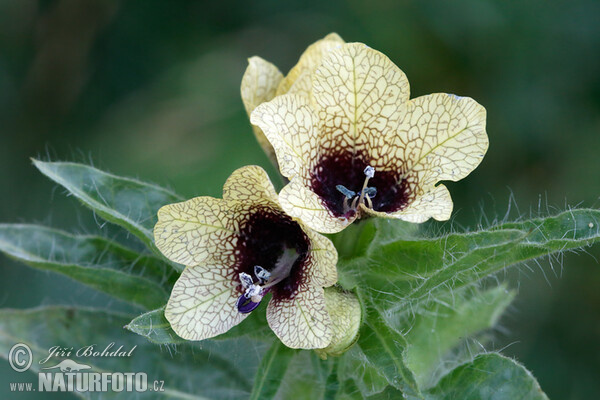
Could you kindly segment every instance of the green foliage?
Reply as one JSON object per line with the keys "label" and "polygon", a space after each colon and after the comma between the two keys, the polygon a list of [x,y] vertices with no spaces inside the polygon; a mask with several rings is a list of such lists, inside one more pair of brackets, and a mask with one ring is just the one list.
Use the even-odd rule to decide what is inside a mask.
{"label": "green foliage", "polygon": [[[591,209],[576,209],[563,212],[555,216],[499,225],[475,232],[447,234],[436,238],[408,237],[402,229],[397,240],[374,236],[369,245],[361,245],[364,250],[357,257],[343,259],[340,266],[340,274],[353,276],[355,282],[361,282],[361,286],[370,290],[375,302],[384,309],[395,312],[409,311],[414,307],[446,292],[475,283],[509,266],[558,252],[585,247],[600,240],[600,211]],[[367,221],[368,225],[380,226],[382,221]],[[366,226],[366,230],[372,230],[373,226]],[[339,278],[350,282],[352,278]],[[403,299],[398,303],[397,298]]]}
{"label": "green foliage", "polygon": [[252,392],[249,400],[269,399],[274,397],[278,390],[282,379],[295,352],[294,350],[288,348],[278,341],[274,341],[270,348],[264,356],[260,364],[256,375]]}
{"label": "green foliage", "polygon": [[516,362],[498,354],[493,353],[478,356],[472,361],[458,367],[441,379],[437,386],[430,390],[427,395],[427,399],[434,400],[452,399],[473,400],[496,398],[519,400],[548,400],[531,374],[522,366]]}
{"label": "green foliage", "polygon": [[171,328],[169,323],[164,316],[164,307],[143,314],[135,318],[123,327],[135,333],[144,337],[151,342],[157,344],[174,344],[186,342],[183,339],[179,338]]}
{"label": "green foliage", "polygon": [[46,176],[62,186],[85,205],[107,221],[123,227],[136,236],[150,249],[156,254],[162,257],[161,253],[155,248],[152,231],[157,219],[157,211],[163,205],[183,200],[179,196],[164,188],[129,178],[119,177],[82,164],[66,162],[45,162],[38,160],[33,160],[34,165]]}
{"label": "green foliage", "polygon": [[[54,346],[77,349],[98,343],[98,337],[119,338],[117,345],[128,351],[134,348],[130,357],[86,357],[80,361],[91,366],[93,371],[104,372],[147,372],[149,382],[156,380],[164,381],[164,392],[140,393],[141,397],[152,398],[194,399],[199,400],[222,398],[246,398],[252,387],[252,378],[266,349],[264,345],[252,343],[243,338],[225,341],[203,341],[199,346],[192,343],[168,350],[159,348],[142,337],[133,334],[123,335],[122,327],[131,319],[130,315],[95,309],[84,309],[68,307],[43,307],[30,310],[0,310],[0,357],[7,357],[10,349],[16,342],[26,343],[32,349],[34,361],[30,371],[37,373],[42,367],[52,366],[69,357],[54,357],[46,365],[37,363],[48,355],[48,349]],[[124,393],[81,393],[83,398],[120,398]],[[97,344],[95,350],[103,351],[105,345]]]}
{"label": "green foliage", "polygon": [[[314,353],[289,349],[276,340],[265,320],[266,301],[241,324],[219,337],[199,343],[185,342],[173,332],[164,316],[164,305],[180,268],[159,256],[153,243],[152,230],[158,207],[181,199],[163,188],[111,175],[82,164],[33,161],[44,174],[60,184],[101,217],[126,229],[140,239],[148,249],[140,253],[100,236],[76,235],[37,225],[0,224],[0,251],[33,267],[58,272],[116,298],[151,311],[140,315],[118,314],[111,311],[58,307],[29,310],[0,310],[0,351],[5,357],[15,340],[25,341],[40,355],[56,344],[72,347],[89,345],[97,335],[124,338],[124,347],[136,347],[136,357],[94,360],[94,368],[105,371],[146,371],[151,378],[165,380],[166,392],[158,394],[173,398],[276,398],[290,398],[304,392],[307,398],[366,399],[546,399],[534,377],[521,365],[496,353],[476,354],[484,349],[460,351],[471,338],[483,344],[516,294],[504,285],[479,285],[485,279],[510,266],[550,254],[584,247],[600,241],[600,210],[574,209],[552,216],[502,224],[472,232],[444,234],[433,238],[422,234],[417,225],[397,221],[369,220],[357,223],[332,238],[339,252],[339,283],[357,294],[363,309],[363,321],[356,344],[341,357],[320,361]],[[123,327],[133,333],[123,334]]]}
{"label": "green foliage", "polygon": [[170,279],[171,273],[161,261],[153,257],[139,254],[118,244],[101,237],[91,236],[77,236],[58,230],[36,225],[8,224],[0,224],[0,250],[6,254],[35,268],[50,270],[62,274],[121,300],[149,309],[162,305],[168,297],[168,292],[172,283]]}
{"label": "green foliage", "polygon": [[365,356],[367,362],[380,375],[384,377],[389,384],[402,392],[407,399],[418,399],[422,397],[413,373],[407,366],[405,360],[405,352],[408,346],[405,338],[398,332],[391,328],[385,322],[380,314],[374,310],[368,310],[366,320],[360,331],[360,336],[358,341],[358,345]]}
{"label": "green foliage", "polygon": [[[406,352],[406,363],[413,372],[420,387],[425,387],[429,384],[429,380],[444,371],[434,371],[443,367],[446,356],[466,338],[474,337],[480,332],[494,327],[497,323],[499,318],[516,295],[514,291],[509,291],[502,285],[485,291],[474,290],[467,293],[455,293],[452,298],[440,299],[430,304],[410,321],[411,330],[406,334],[406,339],[410,344]],[[450,364],[456,364],[456,354],[450,354],[455,358],[446,361]],[[394,324],[397,328],[401,328],[405,321],[399,321]],[[483,338],[479,338],[479,342],[483,342]]]}

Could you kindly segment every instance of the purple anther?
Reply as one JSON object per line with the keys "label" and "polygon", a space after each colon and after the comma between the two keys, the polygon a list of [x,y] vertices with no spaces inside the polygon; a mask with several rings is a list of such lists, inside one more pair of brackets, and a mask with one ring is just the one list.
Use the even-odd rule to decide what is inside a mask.
{"label": "purple anther", "polygon": [[243,293],[239,298],[236,305],[237,305],[238,311],[243,314],[246,314],[251,312],[259,306],[260,302],[254,302],[250,299],[252,298],[247,298]]}

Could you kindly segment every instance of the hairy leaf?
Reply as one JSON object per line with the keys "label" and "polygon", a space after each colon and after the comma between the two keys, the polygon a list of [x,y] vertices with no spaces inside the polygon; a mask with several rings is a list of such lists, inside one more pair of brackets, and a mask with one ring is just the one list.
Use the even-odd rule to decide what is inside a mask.
{"label": "hairy leaf", "polygon": [[[45,307],[29,310],[0,310],[0,357],[6,358],[11,347],[18,342],[25,343],[32,349],[33,361],[30,369],[33,373],[46,372],[40,369],[53,366],[66,358],[91,366],[93,372],[143,372],[147,374],[149,388],[155,380],[164,381],[164,391],[135,393],[135,397],[147,398],[212,399],[220,398],[235,399],[247,399],[252,385],[250,377],[255,373],[266,348],[264,344],[251,342],[242,338],[217,342],[208,340],[198,344],[181,344],[176,347],[159,347],[136,335],[124,332],[122,327],[132,318],[128,315],[100,310],[65,307]],[[95,350],[102,351],[113,342],[112,351],[123,345],[122,350],[130,352],[129,357],[86,357],[76,355],[77,350],[93,345]],[[129,397],[125,392],[103,392],[99,393],[77,393],[80,397],[93,399]],[[49,355],[49,349],[55,346],[72,350],[71,356],[61,355],[52,357],[43,364],[38,363]],[[28,380],[37,385],[37,375],[15,373],[14,379],[23,382]]]}
{"label": "hairy leaf", "polygon": [[522,366],[516,362],[499,354],[492,353],[476,357],[473,361],[460,366],[441,379],[437,385],[426,394],[426,400],[447,400],[451,399],[470,400],[547,400],[547,396],[542,391],[534,377]]}
{"label": "hairy leaf", "polygon": [[406,399],[421,399],[423,398],[417,385],[414,375],[407,366],[404,359],[406,350],[408,345],[405,338],[398,332],[390,328],[383,320],[378,312],[372,311],[367,313],[366,321],[359,333],[358,345],[364,354],[367,362],[373,366],[377,371],[381,375],[387,380],[388,384],[396,388],[402,392]]}
{"label": "hairy leaf", "polygon": [[[413,320],[403,327],[410,326],[406,338],[410,345],[406,352],[406,361],[408,366],[413,372],[420,387],[425,387],[432,379],[443,371],[445,357],[449,351],[453,349],[466,338],[470,337],[485,329],[495,326],[500,316],[511,302],[516,294],[512,291],[508,291],[505,286],[499,286],[482,292],[475,290],[468,294],[456,293],[454,297],[446,299],[439,299],[435,302],[428,305],[421,313],[414,316]],[[445,360],[449,361],[459,362],[455,360]]]}
{"label": "hairy leaf", "polygon": [[166,319],[164,315],[164,306],[156,310],[150,311],[135,318],[123,327],[144,337],[153,343],[160,344],[173,344],[185,342],[172,330],[170,324]]}
{"label": "hairy leaf", "polygon": [[11,257],[35,268],[58,272],[86,285],[120,299],[151,310],[163,304],[168,296],[167,292],[170,288],[173,271],[156,258],[142,255],[104,238],[95,236],[77,236],[58,230],[36,225],[10,224],[0,224],[0,250]]}
{"label": "hairy leaf", "polygon": [[399,240],[385,241],[372,240],[362,256],[349,260],[341,260],[340,275],[355,276],[345,281],[361,282],[361,287],[372,288],[369,295],[378,305],[388,311],[409,310],[420,302],[429,300],[442,293],[474,283],[509,266],[556,252],[584,247],[600,241],[600,210],[582,209],[563,212],[555,216],[505,224],[470,233],[454,233],[431,239],[424,238],[414,239],[403,237]]}
{"label": "hairy leaf", "polygon": [[266,399],[271,399],[275,397],[289,364],[296,352],[282,344],[279,340],[275,340],[262,359],[255,377],[253,389],[249,399],[251,400]]}
{"label": "hairy leaf", "polygon": [[171,203],[181,201],[180,197],[168,190],[158,186],[133,179],[116,176],[86,165],[68,162],[46,162],[38,160],[33,160],[34,165],[46,176],[64,187],[85,205],[107,221],[123,227],[136,236],[149,248],[157,254],[161,254],[154,246],[153,234],[152,230],[157,220],[157,211],[161,206]]}

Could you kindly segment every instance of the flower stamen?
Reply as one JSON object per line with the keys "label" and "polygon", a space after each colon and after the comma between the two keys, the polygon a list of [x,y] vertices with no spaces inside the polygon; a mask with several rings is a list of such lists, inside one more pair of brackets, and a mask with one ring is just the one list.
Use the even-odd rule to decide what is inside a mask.
{"label": "flower stamen", "polygon": [[365,191],[367,188],[367,186],[369,179],[373,178],[375,173],[375,168],[371,166],[367,166],[364,170],[365,178],[360,194],[360,197],[357,204],[361,204],[363,200],[365,195]]}
{"label": "flower stamen", "polygon": [[[365,178],[362,188],[358,193],[351,190],[342,185],[336,185],[336,189],[344,195],[343,204],[343,209],[344,213],[348,213],[350,211],[356,211],[358,205],[364,202],[366,206],[373,210],[373,204],[371,199],[375,197],[377,193],[377,189],[374,187],[368,187],[367,185],[369,180],[374,177],[375,172],[375,168],[371,166],[367,166],[364,170]],[[349,205],[349,200],[353,202]]]}
{"label": "flower stamen", "polygon": [[240,284],[245,288],[245,292],[238,298],[237,306],[239,313],[248,313],[254,310],[260,303],[262,299],[269,291],[269,289],[288,277],[293,266],[298,257],[296,249],[285,247],[282,254],[279,258],[272,271],[267,270],[261,266],[257,265],[254,266],[254,274],[257,280],[255,284],[252,276],[244,272],[239,273]]}

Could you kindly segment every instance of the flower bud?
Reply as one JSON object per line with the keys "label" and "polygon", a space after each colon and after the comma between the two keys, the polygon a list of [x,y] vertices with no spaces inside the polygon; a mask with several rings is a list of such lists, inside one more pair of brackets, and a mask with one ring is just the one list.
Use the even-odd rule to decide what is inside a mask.
{"label": "flower bud", "polygon": [[361,318],[361,306],[355,294],[351,292],[345,291],[339,287],[329,287],[324,289],[326,305],[326,308],[331,318],[331,326],[333,334],[331,343],[325,348],[315,350],[321,359],[325,359],[329,356],[339,356],[349,349],[357,341]]}

